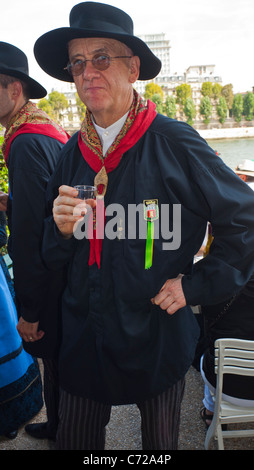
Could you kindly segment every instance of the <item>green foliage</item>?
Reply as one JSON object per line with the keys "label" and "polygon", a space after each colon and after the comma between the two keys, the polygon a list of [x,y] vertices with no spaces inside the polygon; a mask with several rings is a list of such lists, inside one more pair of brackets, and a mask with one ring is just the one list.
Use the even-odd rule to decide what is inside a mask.
{"label": "green foliage", "polygon": [[222,95],[219,99],[219,102],[217,106],[217,113],[219,117],[219,122],[223,124],[224,123],[227,116],[228,110],[228,109],[225,97],[223,96]]}
{"label": "green foliage", "polygon": [[54,119],[54,111],[48,100],[49,99],[44,98],[39,101],[37,106],[45,112],[46,112],[47,115],[53,119]]}
{"label": "green foliage", "polygon": [[196,110],[194,102],[192,99],[193,98],[187,98],[184,107],[184,112],[187,118],[187,123],[191,125],[193,124],[194,119],[196,115]]}
{"label": "green foliage", "polygon": [[1,149],[1,148],[3,141],[3,136],[0,136],[0,190],[6,193],[8,193],[8,172]]}
{"label": "green foliage", "polygon": [[64,109],[68,108],[68,101],[64,94],[57,91],[53,91],[48,95],[48,99],[44,98],[38,102],[38,106],[39,108],[44,110],[50,117],[58,122],[59,122],[60,119],[62,115],[61,113]]}
{"label": "green foliage", "polygon": [[232,108],[232,114],[236,122],[240,122],[242,120],[243,108],[243,98],[241,94],[238,94],[234,96],[234,98]]}
{"label": "green foliage", "polygon": [[212,115],[212,109],[213,109],[211,101],[209,97],[207,96],[206,96],[202,98],[200,106],[200,114],[204,116],[204,121],[207,125],[210,121],[210,119]]}
{"label": "green foliage", "polygon": [[221,94],[225,98],[227,105],[228,109],[231,110],[232,108],[234,96],[233,91],[233,85],[231,84],[229,84],[222,87]]}
{"label": "green foliage", "polygon": [[54,91],[49,94],[49,96],[48,101],[52,108],[58,112],[68,107],[68,101],[64,94],[57,91]]}
{"label": "green foliage", "polygon": [[176,100],[175,100],[174,96],[170,95],[172,96],[167,96],[164,107],[164,111],[166,115],[167,116],[171,118],[175,118],[177,110],[176,104]]}
{"label": "green foliage", "polygon": [[243,112],[247,121],[251,121],[253,119],[254,115],[254,94],[250,92],[249,92],[244,96],[243,103]]}
{"label": "green foliage", "polygon": [[176,96],[177,94],[176,102],[180,104],[183,108],[187,99],[187,98],[191,98],[192,96],[191,86],[188,84],[184,83],[176,87]]}
{"label": "green foliage", "polygon": [[161,87],[159,85],[152,82],[150,83],[148,83],[145,88],[144,98],[146,99],[150,99],[155,95],[159,94],[163,100],[163,91]]}
{"label": "green foliage", "polygon": [[207,96],[210,98],[212,98],[214,93],[213,90],[213,86],[212,82],[208,81],[209,82],[203,82],[201,88],[201,93],[204,97]]}
{"label": "green foliage", "polygon": [[86,111],[86,107],[84,103],[81,100],[78,94],[79,93],[75,93],[77,107],[79,116],[82,122],[85,116]]}
{"label": "green foliage", "polygon": [[223,88],[221,84],[217,83],[216,82],[213,86],[213,97],[214,99],[218,99],[221,95],[222,88]]}
{"label": "green foliage", "polygon": [[163,112],[163,105],[162,98],[160,94],[157,93],[155,94],[150,98],[152,102],[154,102],[156,105],[156,111],[160,114],[164,113]]}

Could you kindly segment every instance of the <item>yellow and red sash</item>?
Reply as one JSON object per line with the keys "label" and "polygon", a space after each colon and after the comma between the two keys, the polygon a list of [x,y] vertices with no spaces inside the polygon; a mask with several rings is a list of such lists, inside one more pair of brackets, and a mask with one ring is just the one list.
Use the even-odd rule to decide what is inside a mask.
{"label": "yellow and red sash", "polygon": [[8,158],[11,144],[17,136],[24,133],[41,134],[51,137],[65,144],[68,140],[70,136],[42,110],[37,107],[36,104],[29,101],[27,104],[22,107],[16,115],[12,118],[7,127],[5,132],[3,145],[2,146],[2,150],[5,160],[7,166],[8,164]]}

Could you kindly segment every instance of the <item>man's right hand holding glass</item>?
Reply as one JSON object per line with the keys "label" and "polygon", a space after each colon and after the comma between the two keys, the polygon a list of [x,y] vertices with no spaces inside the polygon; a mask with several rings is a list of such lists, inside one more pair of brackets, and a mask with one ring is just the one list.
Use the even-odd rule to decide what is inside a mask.
{"label": "man's right hand holding glass", "polygon": [[64,238],[70,238],[72,237],[78,223],[83,220],[84,216],[88,210],[88,205],[93,209],[96,205],[96,200],[90,199],[85,201],[77,198],[78,191],[72,187],[65,185],[59,186],[59,195],[55,200],[53,206],[53,217],[58,229]]}

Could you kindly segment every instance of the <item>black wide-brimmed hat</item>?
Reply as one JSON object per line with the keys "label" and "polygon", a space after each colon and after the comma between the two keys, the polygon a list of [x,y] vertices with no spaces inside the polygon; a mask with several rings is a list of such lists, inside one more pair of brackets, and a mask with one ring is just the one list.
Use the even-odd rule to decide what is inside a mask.
{"label": "black wide-brimmed hat", "polygon": [[0,41],[0,74],[11,76],[21,80],[28,84],[31,99],[36,99],[43,98],[47,93],[46,89],[43,87],[36,81],[29,76],[28,60],[25,54],[18,48],[8,43]]}
{"label": "black wide-brimmed hat", "polygon": [[68,72],[64,69],[67,65],[69,59],[68,54],[68,42],[73,39],[78,38],[88,38],[95,37],[115,39],[125,44],[133,51],[134,55],[139,56],[141,62],[140,69],[139,80],[148,80],[157,76],[161,68],[161,62],[141,39],[133,35],[133,22],[129,15],[123,11],[112,6],[101,3],[91,2],[83,2],[74,6],[70,13],[70,27],[64,27],[50,31],[39,38],[36,42],[34,48],[34,52],[36,60],[44,71],[55,78],[72,83],[73,79]]}

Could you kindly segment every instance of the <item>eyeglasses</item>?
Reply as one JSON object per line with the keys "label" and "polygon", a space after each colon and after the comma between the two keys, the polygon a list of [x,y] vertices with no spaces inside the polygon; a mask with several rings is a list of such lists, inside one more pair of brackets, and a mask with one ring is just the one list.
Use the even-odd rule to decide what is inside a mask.
{"label": "eyeglasses", "polygon": [[96,54],[92,59],[78,60],[74,63],[70,63],[63,69],[68,71],[71,76],[78,76],[83,73],[86,67],[86,63],[90,61],[92,62],[92,64],[96,70],[103,71],[109,68],[112,59],[129,58],[133,57],[131,56],[121,56],[111,57],[107,55],[103,54]]}

